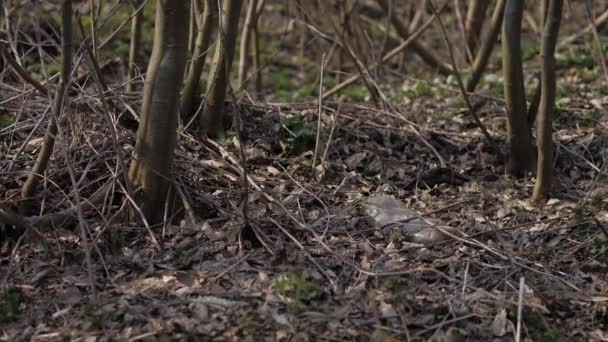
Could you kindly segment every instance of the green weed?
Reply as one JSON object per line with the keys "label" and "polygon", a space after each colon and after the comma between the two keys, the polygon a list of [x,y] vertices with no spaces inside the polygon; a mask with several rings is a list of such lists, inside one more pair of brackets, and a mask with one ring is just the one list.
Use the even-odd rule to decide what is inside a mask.
{"label": "green weed", "polygon": [[594,67],[595,63],[592,51],[588,47],[573,45],[568,47],[565,51],[557,52],[556,55],[556,68],[581,67],[590,68]]}
{"label": "green weed", "polygon": [[300,270],[296,270],[280,276],[274,281],[272,286],[277,294],[285,298],[288,303],[288,311],[293,314],[296,314],[301,311],[304,306],[311,302],[319,299],[321,295],[321,292],[317,286],[312,283],[306,271]]}
{"label": "green weed", "polygon": [[605,234],[601,233],[601,234],[593,238],[593,239],[588,247],[588,254],[591,255],[599,261],[604,263],[608,263],[608,238]]}
{"label": "green weed", "polygon": [[[303,116],[299,115],[291,115],[282,120],[282,126],[288,135],[286,141],[290,153],[297,155],[309,150],[313,150],[316,143],[317,124],[312,122],[307,122]],[[321,137],[326,136],[325,130],[322,128]]]}
{"label": "green weed", "polygon": [[20,289],[12,287],[1,291],[0,294],[0,322],[7,322],[16,321],[20,313],[20,305],[23,301],[23,295]]}
{"label": "green weed", "polygon": [[102,329],[104,321],[104,316],[99,305],[91,303],[86,303],[81,307],[80,314],[80,318],[82,321],[82,325],[83,329],[88,330],[93,330]]}
{"label": "green weed", "polygon": [[[566,337],[555,327],[549,325],[549,324],[541,313],[532,310],[528,308],[524,308],[523,313],[522,321],[527,328],[528,333],[533,341],[544,342],[558,342],[567,341]],[[517,320],[517,307],[511,307],[507,310],[509,319],[513,322]]]}
{"label": "green weed", "polygon": [[566,96],[571,95],[574,93],[576,93],[577,89],[576,85],[573,84],[569,82],[561,81],[557,83],[557,95],[560,96]]}
{"label": "green weed", "polygon": [[412,97],[431,97],[435,95],[436,91],[435,87],[433,85],[426,81],[421,80],[416,82],[413,84],[404,84],[401,88],[402,92],[405,96]]}
{"label": "green weed", "polygon": [[369,101],[371,95],[368,89],[365,85],[355,85],[346,88],[342,92],[343,95],[352,101],[359,102]]}
{"label": "green weed", "polygon": [[10,126],[14,124],[16,121],[13,115],[6,111],[1,111],[0,114],[0,128],[5,128]]}
{"label": "green weed", "polygon": [[254,320],[250,318],[252,317],[246,316],[242,316],[238,321],[239,328],[240,328],[244,336],[255,336],[257,331],[258,327]]}

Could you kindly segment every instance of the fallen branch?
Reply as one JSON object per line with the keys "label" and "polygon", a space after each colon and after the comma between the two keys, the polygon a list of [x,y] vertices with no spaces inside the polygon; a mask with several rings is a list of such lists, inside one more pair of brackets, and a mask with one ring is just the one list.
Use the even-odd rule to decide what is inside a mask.
{"label": "fallen branch", "polygon": [[[592,33],[594,24],[588,24],[584,29],[580,31],[565,38],[558,43],[558,48],[561,48],[571,44],[583,36],[589,33]],[[599,16],[595,22],[595,26],[599,29],[608,22],[608,9]]]}
{"label": "fallen branch", "polygon": [[[0,208],[0,223],[7,225],[14,226],[17,231],[21,231],[22,234],[32,232],[39,238],[43,238],[41,233],[54,227],[61,226],[65,227],[74,225],[77,221],[77,213],[79,209],[84,211],[92,209],[98,204],[102,202],[112,182],[108,181],[95,192],[89,199],[85,199],[80,203],[63,210],[39,216],[22,216],[7,209]],[[32,228],[37,226],[37,229]]]}
{"label": "fallen branch", "polygon": [[[405,41],[395,48],[387,53],[380,61],[372,65],[368,68],[368,72],[374,70],[402,52],[407,48],[411,46],[416,39],[429,28],[435,19],[437,14],[435,14],[427,21],[414,33]],[[358,80],[363,76],[360,73],[351,77],[337,85],[323,94],[321,98],[325,99],[335,94]],[[439,11],[439,14],[445,6],[444,5]]]}

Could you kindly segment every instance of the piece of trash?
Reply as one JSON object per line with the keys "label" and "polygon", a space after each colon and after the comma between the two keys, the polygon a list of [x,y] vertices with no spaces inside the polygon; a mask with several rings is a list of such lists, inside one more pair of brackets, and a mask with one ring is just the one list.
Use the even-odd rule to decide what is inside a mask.
{"label": "piece of trash", "polygon": [[441,231],[442,230],[452,234],[458,234],[457,229],[442,224],[435,219],[429,219],[421,217],[420,213],[412,209],[408,208],[401,202],[389,196],[376,196],[369,199],[366,204],[366,214],[373,218],[377,226],[381,228],[390,226],[394,229],[398,228],[406,241],[423,244],[431,244],[450,239],[449,236]]}

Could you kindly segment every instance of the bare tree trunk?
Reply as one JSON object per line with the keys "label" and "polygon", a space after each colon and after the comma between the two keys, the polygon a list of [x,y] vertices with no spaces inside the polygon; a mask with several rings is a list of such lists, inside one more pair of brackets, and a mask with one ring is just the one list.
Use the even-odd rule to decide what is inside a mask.
{"label": "bare tree trunk", "polygon": [[487,64],[494,48],[499,33],[503,22],[506,0],[498,0],[495,7],[491,21],[490,26],[485,38],[482,43],[473,63],[471,76],[467,83],[466,88],[467,92],[473,92],[475,89],[481,77],[487,66]]}
{"label": "bare tree trunk", "polygon": [[252,68],[255,74],[255,89],[257,97],[261,98],[263,94],[262,89],[262,73],[260,67],[260,59],[259,36],[258,28],[259,24],[259,18],[263,11],[266,0],[260,0],[257,7],[254,22],[252,36],[252,42],[251,46],[252,50]]}
{"label": "bare tree trunk", "polygon": [[[129,93],[133,92],[133,80],[135,77],[135,71],[137,67],[138,61],[138,56],[140,52],[141,38],[142,34],[143,10],[139,10],[136,14],[132,19],[131,26],[131,31],[129,52],[128,69],[127,78],[128,82],[125,87],[125,92]],[[141,5],[141,1],[136,1],[133,6],[135,11]]]}
{"label": "bare tree trunk", "polygon": [[252,44],[253,32],[253,27],[256,23],[255,22],[257,4],[258,0],[249,0],[245,20],[242,31],[241,36],[238,76],[237,83],[237,88],[242,88],[248,72],[250,61],[250,45]]}
{"label": "bare tree trunk", "polygon": [[478,47],[480,43],[481,34],[486,12],[489,5],[490,5],[490,1],[486,0],[470,0],[465,23],[466,42],[468,50],[471,52],[471,55],[475,56]]}
{"label": "bare tree trunk", "polygon": [[207,94],[205,100],[201,117],[201,131],[209,136],[213,138],[223,135],[224,131],[223,123],[224,109],[224,101],[228,85],[230,72],[234,53],[240,13],[243,0],[226,0],[222,9],[222,19],[221,28],[218,41],[210,71],[207,86]]}
{"label": "bare tree trunk", "polygon": [[535,169],[535,151],[527,118],[524,82],[523,77],[523,65],[521,53],[521,28],[524,0],[507,0],[502,35],[504,90],[508,121],[508,132],[510,147],[509,171],[515,175],[522,175]]}
{"label": "bare tree trunk", "polygon": [[194,44],[194,48],[191,65],[188,71],[181,99],[180,107],[182,116],[187,116],[193,111],[193,102],[194,94],[199,85],[202,71],[211,43],[213,32],[218,23],[218,15],[217,0],[205,0],[205,6],[203,11],[199,5],[195,6],[198,30],[196,39]]}
{"label": "bare tree trunk", "polygon": [[172,166],[176,137],[179,88],[182,83],[188,44],[188,0],[158,0],[156,7],[155,32],[153,49],[146,75],[144,87],[141,119],[138,131],[134,157],[129,170],[129,177],[134,186],[140,186],[143,193],[141,197],[142,210],[147,220],[152,223],[160,222],[163,207],[172,179]]}
{"label": "bare tree trunk", "polygon": [[538,116],[537,138],[538,152],[537,176],[533,194],[533,201],[544,201],[549,195],[553,170],[553,152],[552,129],[552,121],[555,107],[556,87],[555,64],[555,51],[562,13],[563,0],[550,0],[548,9],[546,12],[545,23],[541,45],[541,97],[540,108]]}
{"label": "bare tree trunk", "polygon": [[551,0],[541,0],[541,3],[539,9],[539,26],[541,27],[545,27],[545,22],[548,14],[549,6],[549,1]]}
{"label": "bare tree trunk", "polygon": [[191,56],[193,53],[198,27],[197,18],[197,10],[199,6],[199,0],[192,0],[190,5],[189,14],[189,20],[188,43],[188,52]]}
{"label": "bare tree trunk", "polygon": [[62,0],[62,65],[60,77],[60,83],[55,92],[52,111],[51,115],[44,138],[43,144],[32,169],[22,189],[22,198],[27,205],[31,200],[41,179],[42,179],[53,151],[57,132],[57,124],[63,111],[64,103],[70,81],[70,77],[72,66],[72,0]]}
{"label": "bare tree trunk", "polygon": [[97,7],[95,0],[90,0],[90,7],[91,29],[91,41],[93,54],[96,60],[98,58],[97,51],[97,20],[101,11],[101,2],[97,2]]}

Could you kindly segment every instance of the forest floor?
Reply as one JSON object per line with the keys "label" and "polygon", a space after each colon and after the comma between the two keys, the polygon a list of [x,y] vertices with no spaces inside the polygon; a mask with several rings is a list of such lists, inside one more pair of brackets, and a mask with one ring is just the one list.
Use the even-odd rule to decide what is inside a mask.
{"label": "forest floor", "polygon": [[[187,134],[180,134],[176,155],[177,180],[191,208],[194,222],[185,214],[164,227],[152,228],[153,240],[145,227],[129,222],[117,184],[121,178],[112,144],[99,115],[91,112],[72,116],[70,141],[62,141],[57,149],[68,149],[82,198],[111,183],[112,189],[97,210],[104,216],[88,211],[85,218],[96,245],[91,249],[97,294],[93,302],[83,247],[74,221],[43,232],[48,246],[24,242],[14,251],[4,243],[0,271],[11,290],[4,292],[0,309],[2,340],[41,340],[78,339],[91,336],[162,341],[164,337],[209,337],[230,340],[369,340],[378,341],[430,339],[449,341],[512,340],[519,323],[523,334],[535,341],[562,340],[603,340],[608,328],[608,239],[605,180],[597,177],[596,166],[606,156],[606,124],[584,118],[586,110],[568,113],[569,128],[556,127],[557,156],[556,176],[560,186],[548,204],[540,208],[529,204],[533,178],[516,179],[505,174],[503,142],[488,143],[464,112],[459,114],[423,97],[401,109],[404,116],[361,105],[326,103],[328,116],[335,112],[337,120],[324,167],[313,170],[311,164],[317,124],[316,105],[243,105],[248,173],[252,181],[248,203],[248,223],[263,241],[263,246],[244,241],[242,250],[238,246],[241,189],[239,152],[230,136],[220,143],[200,142]],[[379,194],[390,195],[412,208],[462,232],[459,238],[425,244],[413,243],[390,228],[376,226],[366,212],[366,200]],[[57,152],[45,185],[45,213],[69,207],[66,197],[71,191],[66,160]],[[35,119],[30,117],[2,137],[3,155],[14,156]],[[16,203],[23,175],[3,173],[2,182],[5,203]],[[494,121],[505,121],[500,104],[487,103],[481,111],[484,124],[491,128]],[[14,170],[26,170],[37,148],[32,140],[15,162]],[[120,129],[120,146],[133,146],[134,132]],[[445,161],[444,167],[422,139],[429,143]],[[434,120],[415,123],[429,113]]]}
{"label": "forest floor", "polygon": [[[42,191],[40,215],[27,217],[40,233],[16,240],[11,227],[0,225],[0,341],[117,340],[376,341],[513,341],[518,333],[524,341],[608,341],[608,180],[604,164],[608,157],[608,97],[599,66],[588,66],[591,54],[578,50],[561,55],[559,98],[554,133],[556,145],[555,192],[543,207],[530,203],[534,177],[513,178],[506,171],[506,121],[499,77],[491,73],[474,99],[482,121],[496,141],[487,141],[469,115],[452,79],[425,82],[399,75],[398,94],[392,93],[394,109],[374,105],[360,96],[361,88],[354,88],[343,102],[324,101],[320,119],[314,97],[303,103],[275,96],[264,102],[243,101],[238,108],[243,123],[249,182],[244,219],[241,150],[234,131],[219,141],[201,140],[180,126],[175,163],[178,213],[162,226],[145,228],[129,205],[120,163],[127,164],[136,136],[127,111],[120,115],[116,145],[92,85],[72,95]],[[24,86],[1,84],[4,97],[0,111],[0,206],[18,211],[20,189],[42,141],[35,128],[50,103],[48,98],[19,89]],[[370,203],[385,203],[376,210],[395,211],[390,201],[372,202],[387,195],[437,224],[431,231],[447,229],[453,234],[422,243],[403,233],[400,225],[376,224]],[[82,244],[69,172],[74,173],[80,198],[98,198],[94,210],[84,210],[84,222],[94,243]],[[266,71],[275,84],[292,94],[305,85],[285,83],[284,65],[273,65]],[[312,166],[319,121],[321,126],[318,160],[327,153],[321,165]],[[115,96],[137,112],[138,98]],[[87,250],[91,254],[92,268],[85,263]],[[94,275],[95,293],[90,288],[90,275]]]}

